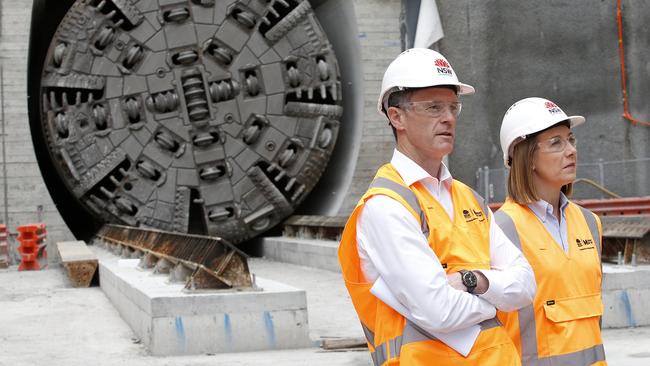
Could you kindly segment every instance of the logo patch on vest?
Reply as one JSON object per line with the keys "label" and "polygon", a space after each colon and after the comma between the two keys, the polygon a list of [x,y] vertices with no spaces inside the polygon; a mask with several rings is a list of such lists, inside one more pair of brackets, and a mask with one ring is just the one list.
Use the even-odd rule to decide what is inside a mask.
{"label": "logo patch on vest", "polygon": [[576,240],[576,244],[579,249],[582,250],[586,250],[593,249],[595,248],[594,243],[592,239],[581,239],[577,238]]}
{"label": "logo patch on vest", "polygon": [[485,218],[482,211],[479,208],[478,210],[474,209],[463,209],[462,213],[464,218],[466,222],[471,222],[477,220],[482,223],[485,219]]}

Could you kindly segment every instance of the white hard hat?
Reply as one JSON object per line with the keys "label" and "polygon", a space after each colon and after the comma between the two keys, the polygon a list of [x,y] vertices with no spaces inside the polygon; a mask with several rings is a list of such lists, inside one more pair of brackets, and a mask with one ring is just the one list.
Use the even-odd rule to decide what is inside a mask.
{"label": "white hard hat", "polygon": [[543,98],[535,97],[529,97],[521,100],[513,104],[507,111],[502,122],[500,132],[500,140],[505,166],[509,168],[509,157],[512,153],[514,146],[518,143],[526,139],[528,135],[544,130],[560,122],[568,120],[571,128],[579,125],[585,122],[585,118],[581,116],[567,116],[563,110],[551,101]]}
{"label": "white hard hat", "polygon": [[426,48],[412,48],[403,52],[393,60],[386,70],[383,77],[380,96],[379,97],[377,106],[379,112],[383,114],[383,105],[393,91],[402,90],[406,88],[418,88],[442,85],[452,85],[457,86],[459,95],[473,94],[475,90],[472,86],[459,82],[455,72],[444,56],[437,52]]}

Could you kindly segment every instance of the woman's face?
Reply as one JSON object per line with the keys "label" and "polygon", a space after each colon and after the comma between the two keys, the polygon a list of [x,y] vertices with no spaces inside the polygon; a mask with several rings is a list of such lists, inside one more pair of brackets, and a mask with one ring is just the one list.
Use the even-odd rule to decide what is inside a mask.
{"label": "woman's face", "polygon": [[543,132],[536,136],[536,147],[533,160],[533,178],[536,185],[560,190],[562,186],[573,182],[576,178],[576,167],[577,159],[576,140],[568,126],[558,125]]}

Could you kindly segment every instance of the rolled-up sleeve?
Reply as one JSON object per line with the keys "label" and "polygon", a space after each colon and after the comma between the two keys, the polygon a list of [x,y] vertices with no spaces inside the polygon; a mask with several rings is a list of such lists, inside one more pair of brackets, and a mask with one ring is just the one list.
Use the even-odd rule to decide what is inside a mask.
{"label": "rolled-up sleeve", "polygon": [[413,320],[424,329],[430,332],[449,332],[477,324],[484,320],[492,318],[496,315],[496,309],[489,301],[463,291],[456,290],[449,285],[446,274],[439,260],[428,244],[426,239],[422,233],[418,222],[404,206],[390,197],[380,195],[371,198],[366,203],[358,220],[357,235],[361,256],[371,261],[375,272],[366,277],[372,282],[380,275],[395,296],[411,313]]}
{"label": "rolled-up sleeve", "polygon": [[490,248],[491,270],[479,270],[485,275],[489,282],[488,290],[479,296],[486,300],[500,310],[508,312],[516,310],[532,303],[536,290],[536,283],[533,270],[521,251],[511,242],[495,222],[492,212],[490,212]]}

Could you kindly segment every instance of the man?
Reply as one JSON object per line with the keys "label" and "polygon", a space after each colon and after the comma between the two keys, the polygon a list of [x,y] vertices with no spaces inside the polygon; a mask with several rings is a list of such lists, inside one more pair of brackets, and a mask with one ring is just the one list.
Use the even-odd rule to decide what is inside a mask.
{"label": "man", "polygon": [[[410,49],[399,55],[385,71],[378,106],[379,111],[387,116],[396,138],[396,147],[391,163],[380,168],[373,182],[351,215],[344,230],[339,250],[339,257],[345,282],[364,330],[375,365],[521,365],[513,343],[495,316],[496,310],[513,311],[531,303],[535,293],[534,275],[526,259],[493,222],[491,213],[480,196],[459,181],[453,180],[442,159],[453,150],[456,120],[462,108],[457,95],[472,94],[475,88],[459,82],[451,66],[441,54],[428,49]],[[463,336],[466,353],[456,343],[452,349],[450,340]],[[378,284],[385,284],[386,290],[378,290]]]}

